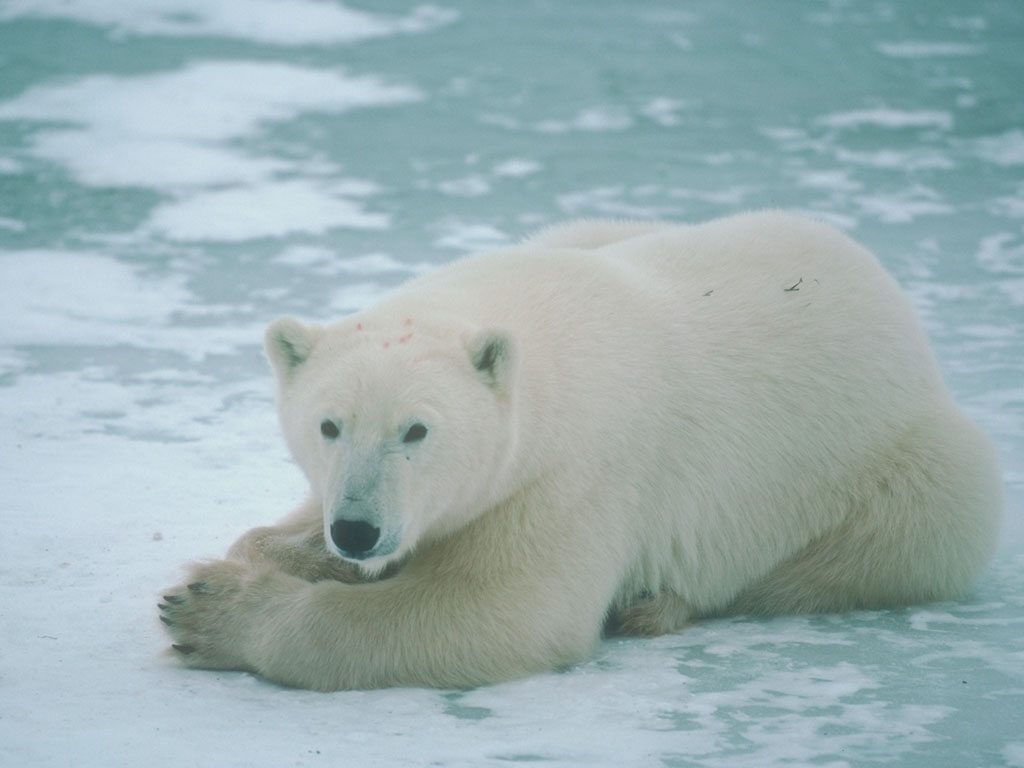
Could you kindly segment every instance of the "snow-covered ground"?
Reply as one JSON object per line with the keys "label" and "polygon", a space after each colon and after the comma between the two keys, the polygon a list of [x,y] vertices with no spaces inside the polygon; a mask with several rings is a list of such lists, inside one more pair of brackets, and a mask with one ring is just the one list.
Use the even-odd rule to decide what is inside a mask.
{"label": "snow-covered ground", "polygon": [[[939,9],[926,2],[635,3],[611,0],[583,4],[446,2],[443,7],[388,0],[356,8],[325,0],[8,0],[0,3],[0,754],[2,766],[137,766],[500,765],[511,761],[586,766],[1024,765],[1024,110],[1018,78],[1024,67],[1024,10],[1012,0]],[[264,324],[281,313],[322,321],[367,305],[396,283],[464,252],[510,241],[540,225],[571,216],[665,217],[688,221],[766,204],[795,208],[834,222],[873,248],[915,299],[956,397],[999,443],[1007,484],[1007,519],[999,553],[972,597],[962,602],[848,615],[704,622],[675,637],[607,640],[591,661],[566,671],[472,691],[395,690],[323,694],[277,688],[243,673],[186,672],[166,657],[155,601],[190,559],[217,556],[245,529],[280,518],[306,491],[277,433],[270,376],[259,347]]]}

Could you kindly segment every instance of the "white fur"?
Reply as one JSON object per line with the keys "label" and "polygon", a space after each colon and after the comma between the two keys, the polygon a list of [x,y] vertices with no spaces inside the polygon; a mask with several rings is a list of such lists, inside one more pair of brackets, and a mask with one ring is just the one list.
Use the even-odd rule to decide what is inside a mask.
{"label": "white fur", "polygon": [[[1001,481],[991,442],[953,405],[911,306],[873,256],[832,228],[780,213],[762,211],[690,226],[582,221],[548,229],[519,247],[464,260],[413,281],[378,306],[321,329],[282,319],[268,329],[268,352],[278,376],[281,422],[292,452],[310,480],[313,499],[285,523],[290,536],[316,542],[310,563],[320,563],[333,518],[362,514],[381,530],[381,547],[359,565],[368,579],[387,569],[389,578],[364,584],[301,580],[278,562],[243,555],[196,569],[205,591],[190,590],[164,612],[190,665],[246,667],[282,683],[324,689],[403,685],[468,685],[510,678],[585,659],[610,615],[625,632],[654,633],[677,629],[693,618],[740,612],[770,613],[880,607],[956,597],[968,589],[992,552],[1001,509]],[[428,427],[426,438],[406,446],[401,437],[413,422]],[[318,425],[326,418],[340,425],[339,437],[325,440]]]}

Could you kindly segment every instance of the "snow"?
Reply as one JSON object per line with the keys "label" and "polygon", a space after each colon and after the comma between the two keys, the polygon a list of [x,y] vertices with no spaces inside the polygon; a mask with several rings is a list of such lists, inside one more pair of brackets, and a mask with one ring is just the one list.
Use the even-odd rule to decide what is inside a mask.
{"label": "snow", "polygon": [[882,41],[877,44],[878,50],[887,56],[898,58],[907,58],[912,59],[930,57],[942,57],[979,55],[983,52],[980,47],[968,43],[933,41],[906,40],[908,41]]}
{"label": "snow", "polygon": [[[0,106],[0,120],[23,119],[80,125],[97,147],[116,139],[136,140],[149,137],[195,141],[224,142],[245,137],[262,124],[273,121],[283,121],[305,112],[336,113],[360,107],[399,104],[423,98],[414,87],[388,84],[373,76],[349,76],[334,68],[314,68],[279,62],[233,60],[193,62],[173,71],[125,76],[96,74],[66,82],[36,85]],[[107,180],[89,177],[87,182],[111,183]],[[55,161],[69,160],[59,155]]]}
{"label": "snow", "polygon": [[[336,178],[329,183],[284,177],[308,170],[297,160],[267,157],[245,148],[246,140],[258,139],[270,124],[288,121],[305,112],[336,114],[359,108],[399,105],[423,98],[413,86],[389,84],[374,76],[349,76],[336,69],[318,69],[273,62],[240,61],[224,62],[195,62],[173,72],[128,76],[93,75],[67,83],[36,86],[0,105],[0,121],[23,119],[70,126],[38,131],[31,140],[31,155],[63,166],[79,184],[94,187],[134,187],[173,192],[175,199],[159,206],[142,229],[147,233],[183,241],[208,240],[238,241],[253,237],[277,237],[297,231],[318,233],[337,226],[377,229],[387,226],[387,214],[365,210],[361,203],[345,198]],[[336,172],[335,166],[315,169],[317,175]],[[268,216],[267,211],[280,211],[277,217]]]}
{"label": "snow", "polygon": [[974,142],[977,154],[983,159],[991,163],[1002,166],[1019,166],[1024,165],[1024,131],[1014,129],[997,135],[981,137]]}
{"label": "snow", "polygon": [[857,128],[868,126],[893,129],[930,127],[947,130],[952,126],[953,116],[948,112],[932,110],[918,110],[912,111],[887,108],[869,109],[834,113],[822,116],[819,121],[822,125],[839,129]]}
{"label": "snow", "polygon": [[[740,16],[709,0],[678,11],[639,13],[627,0],[608,0],[597,14],[574,6],[389,3],[387,11],[318,0],[9,0],[0,14],[0,402],[3,536],[0,540],[0,766],[138,766],[497,765],[528,761],[560,766],[1024,765],[1024,196],[1019,101],[1021,19],[1011,0],[1000,0],[960,17],[857,2],[831,4],[823,11],[757,5]],[[243,673],[190,672],[169,659],[155,604],[190,560],[220,556],[242,531],[282,517],[307,491],[280,438],[261,341],[266,322],[283,313],[322,323],[371,303],[399,282],[468,251],[500,246],[564,216],[696,219],[764,205],[790,207],[836,223],[873,248],[918,305],[955,398],[996,440],[1004,466],[1008,509],[998,552],[972,596],[954,603],[828,616],[707,621],[671,637],[607,640],[582,665],[509,683],[466,691],[402,689],[324,694],[280,688]]]}
{"label": "snow", "polygon": [[295,180],[271,182],[239,188],[215,190],[194,194],[183,200],[163,204],[156,208],[144,227],[159,235],[182,241],[227,241],[236,242],[268,237],[280,237],[294,232],[321,233],[335,227],[366,229],[386,229],[390,218],[385,214],[366,211],[361,204],[339,197],[323,184]]}
{"label": "snow", "polygon": [[450,10],[428,5],[416,7],[405,17],[392,17],[375,14],[320,0],[223,0],[213,3],[202,0],[9,0],[0,11],[0,20],[28,17],[61,18],[111,28],[119,35],[166,36],[224,36],[284,46],[346,44],[395,34],[423,32],[454,21],[458,16]]}

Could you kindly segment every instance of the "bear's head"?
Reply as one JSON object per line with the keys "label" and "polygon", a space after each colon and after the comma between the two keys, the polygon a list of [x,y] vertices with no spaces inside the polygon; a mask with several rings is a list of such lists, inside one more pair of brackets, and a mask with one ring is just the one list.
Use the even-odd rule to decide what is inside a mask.
{"label": "bear's head", "polygon": [[468,523],[500,499],[502,482],[514,453],[517,433],[515,407],[519,352],[513,339],[501,330],[428,325],[408,318],[376,328],[356,317],[328,327],[308,326],[284,317],[271,324],[266,333],[266,350],[277,377],[279,417],[290,450],[323,503],[325,539],[335,552],[373,574],[408,554],[419,542],[446,535]]}

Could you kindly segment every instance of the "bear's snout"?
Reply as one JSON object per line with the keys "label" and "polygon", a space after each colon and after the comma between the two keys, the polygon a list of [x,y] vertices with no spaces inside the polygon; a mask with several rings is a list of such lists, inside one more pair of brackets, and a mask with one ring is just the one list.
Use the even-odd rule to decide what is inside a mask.
{"label": "bear's snout", "polygon": [[331,524],[330,531],[332,540],[344,556],[360,559],[370,551],[378,542],[380,535],[380,529],[363,520],[350,520],[338,519]]}

